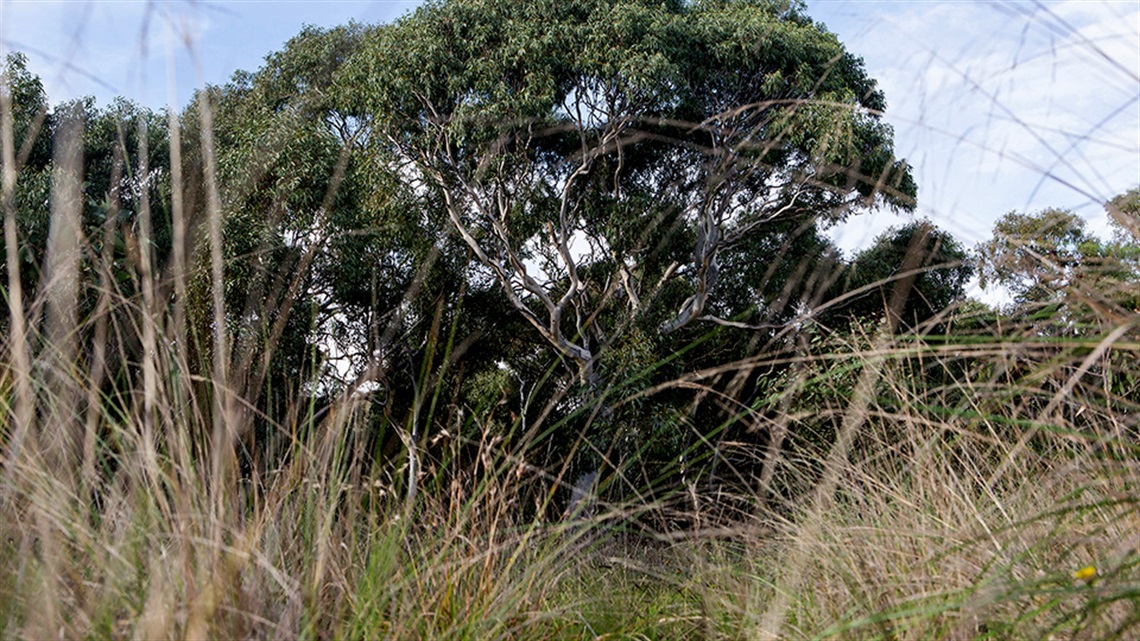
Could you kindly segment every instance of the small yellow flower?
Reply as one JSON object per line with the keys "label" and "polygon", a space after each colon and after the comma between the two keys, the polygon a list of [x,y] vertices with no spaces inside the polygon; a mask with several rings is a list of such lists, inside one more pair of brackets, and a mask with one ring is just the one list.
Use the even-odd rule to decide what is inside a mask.
{"label": "small yellow flower", "polygon": [[1090,565],[1082,568],[1073,573],[1074,579],[1089,582],[1097,576],[1097,571],[1095,567]]}

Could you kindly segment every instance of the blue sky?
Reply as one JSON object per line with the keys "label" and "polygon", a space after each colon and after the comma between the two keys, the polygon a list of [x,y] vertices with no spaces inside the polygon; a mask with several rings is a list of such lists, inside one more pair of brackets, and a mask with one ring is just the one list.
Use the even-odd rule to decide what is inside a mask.
{"label": "blue sky", "polygon": [[[888,97],[887,118],[896,128],[896,151],[914,165],[920,189],[919,216],[927,217],[971,245],[988,237],[995,219],[1007,211],[1059,206],[1071,208],[1089,219],[1091,229],[1102,233],[1108,228],[1100,203],[1140,182],[1140,0],[1020,2],[810,0],[808,12],[838,34],[850,50],[862,56]],[[368,23],[389,21],[420,4],[413,0],[304,1],[238,0],[208,2],[121,0],[0,0],[0,36],[4,51],[21,50],[28,54],[31,68],[43,78],[53,102],[91,94],[103,105],[121,94],[149,106],[184,105],[200,82],[223,83],[238,69],[252,70],[306,24],[332,26],[353,19]],[[854,250],[900,219],[890,213],[856,217],[832,232],[842,246]]]}

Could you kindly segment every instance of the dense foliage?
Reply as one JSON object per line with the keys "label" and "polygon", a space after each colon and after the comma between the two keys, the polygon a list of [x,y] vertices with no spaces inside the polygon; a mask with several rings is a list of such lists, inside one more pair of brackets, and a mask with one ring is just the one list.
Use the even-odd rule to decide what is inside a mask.
{"label": "dense foliage", "polygon": [[[771,426],[771,416],[790,411],[788,389],[810,390],[817,374],[833,394],[851,394],[854,382],[802,369],[799,358],[860,343],[876,332],[947,338],[954,331],[983,331],[999,313],[956,315],[975,267],[969,250],[925,220],[896,227],[854,257],[844,257],[825,235],[827,224],[854,216],[913,210],[917,191],[906,162],[894,157],[884,97],[857,58],[796,2],[762,0],[681,2],[456,0],[429,3],[392,25],[306,28],[255,72],[238,72],[227,86],[205,88],[182,114],[158,114],[121,101],[101,110],[90,101],[50,107],[40,82],[15,55],[5,65],[21,171],[11,200],[24,309],[43,314],[55,146],[69,122],[82,125],[81,328],[103,347],[84,356],[98,369],[107,403],[130,403],[116,392],[138,379],[144,328],[108,333],[108,321],[146,287],[134,274],[154,272],[156,308],[177,310],[165,341],[185,343],[191,366],[207,378],[218,331],[228,336],[230,381],[246,409],[240,430],[246,464],[272,470],[297,432],[317,426],[338,397],[363,400],[370,428],[354,439],[353,463],[411,496],[424,467],[465,456],[475,437],[488,431],[535,470],[536,495],[550,492],[547,479],[575,469],[615,481],[613,492],[669,492],[679,484],[725,482],[725,461],[739,483],[772,478],[761,459],[734,463],[724,454],[725,443],[770,448],[831,439],[836,425]],[[1042,318],[1043,333],[1093,334],[1092,319],[1124,318],[1136,309],[1135,192],[1112,204],[1121,232],[1112,242],[1095,239],[1069,212],[1009,213],[978,252],[981,282],[1003,284],[1016,298],[1008,316]],[[206,224],[215,189],[223,220],[225,328],[213,315]],[[913,373],[933,381],[970,369],[958,363],[954,374],[930,370]]]}

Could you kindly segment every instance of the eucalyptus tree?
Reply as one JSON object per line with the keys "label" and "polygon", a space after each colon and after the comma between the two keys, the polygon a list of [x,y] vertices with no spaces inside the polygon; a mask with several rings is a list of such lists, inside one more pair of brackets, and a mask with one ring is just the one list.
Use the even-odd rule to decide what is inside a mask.
{"label": "eucalyptus tree", "polygon": [[[129,277],[141,260],[140,232],[143,204],[154,207],[154,229],[147,245],[160,262],[169,251],[169,154],[165,144],[166,130],[163,116],[120,98],[100,110],[91,98],[50,106],[40,78],[27,70],[23,54],[10,54],[2,67],[3,89],[8,95],[13,125],[13,170],[10,200],[5,205],[10,208],[15,246],[14,263],[26,301],[23,306],[33,312],[42,306],[42,299],[53,203],[63,197],[53,190],[53,173],[60,169],[52,149],[73,144],[75,154],[77,235],[74,244],[83,248],[82,281],[77,296],[78,311],[84,322],[106,312],[95,312],[100,297],[110,294],[126,299],[135,295],[138,284]],[[0,273],[6,274],[10,268],[6,260],[0,267]],[[149,168],[146,177],[138,173],[143,165]],[[145,162],[139,157],[144,149],[147,155]],[[16,289],[6,281],[5,288]]]}
{"label": "eucalyptus tree", "polygon": [[687,400],[616,403],[606,391],[620,385],[627,398],[650,380],[711,352],[690,347],[710,328],[739,323],[739,315],[786,319],[767,304],[786,304],[769,283],[743,282],[758,275],[739,266],[774,260],[760,249],[801,228],[878,208],[910,209],[916,189],[907,165],[893,156],[891,128],[882,121],[885,100],[859,58],[847,52],[835,36],[809,18],[800,2],[587,0],[557,1],[455,0],[425,4],[406,18],[369,32],[336,79],[343,106],[368,124],[368,152],[404,184],[425,218],[443,219],[471,256],[470,282],[495,285],[537,338],[562,360],[581,388],[562,382],[562,409],[596,408],[585,430],[572,429],[560,442],[566,454],[584,437],[592,468],[605,451],[659,449],[673,459],[685,447],[676,424]]}
{"label": "eucalyptus tree", "polygon": [[[49,200],[51,159],[50,106],[41,79],[27,69],[27,56],[17,53],[6,56],[0,71],[0,87],[5,99],[4,119],[10,118],[12,145],[10,160],[5,154],[4,214],[7,231],[4,242],[7,258],[0,267],[3,271],[3,285],[8,295],[21,291],[21,299],[35,293],[45,250],[49,221],[47,205]],[[13,306],[23,308],[30,302],[7,300],[2,311],[6,328],[9,321],[9,309]]]}
{"label": "eucalyptus tree", "polygon": [[[359,235],[368,235],[369,221],[360,219],[362,199],[357,198],[356,134],[325,97],[331,76],[358,39],[363,27],[353,24],[328,30],[306,28],[255,72],[238,71],[225,86],[206,87],[193,101],[207,108],[186,110],[181,120],[187,218],[192,230],[199,229],[207,218],[210,195],[204,178],[208,160],[216,162],[218,202],[222,224],[224,327],[217,327],[214,317],[208,253],[200,242],[191,247],[187,315],[194,335],[192,365],[208,368],[212,332],[226,331],[225,343],[232,346],[226,366],[232,387],[242,395],[245,405],[257,409],[238,425],[236,435],[246,441],[252,459],[268,465],[279,455],[280,439],[271,438],[273,425],[288,424],[292,414],[335,386],[336,369],[328,366],[331,322],[344,309],[333,295],[325,266],[338,264],[335,257],[327,257],[348,218]],[[204,145],[204,112],[209,114],[213,146]]]}
{"label": "eucalyptus tree", "polygon": [[1130,242],[1134,244],[1140,242],[1140,186],[1134,187],[1110,200],[1105,206],[1111,220],[1116,229],[1116,237],[1123,242]]}
{"label": "eucalyptus tree", "polygon": [[902,226],[889,229],[877,238],[872,246],[856,254],[832,293],[834,311],[825,311],[820,317],[823,323],[883,318],[892,329],[916,329],[956,303],[964,300],[967,283],[974,274],[974,265],[967,249],[949,233],[922,219]]}
{"label": "eucalyptus tree", "polygon": [[1096,323],[1102,320],[1118,323],[1128,319],[1140,305],[1135,283],[1140,265],[1140,250],[1132,230],[1134,214],[1129,214],[1129,198],[1135,198],[1134,193],[1128,191],[1107,205],[1117,232],[1114,240],[1104,240],[1086,231],[1084,219],[1069,210],[1050,208],[1032,213],[1009,212],[995,223],[993,238],[978,246],[983,286],[999,283],[1013,294],[1016,308],[1023,313],[1062,312],[1052,319],[1070,327],[1067,331],[1080,331],[1079,324],[1088,321]]}
{"label": "eucalyptus tree", "polygon": [[589,389],[599,389],[598,357],[620,340],[620,328],[632,319],[660,338],[697,323],[721,321],[710,310],[729,257],[770,226],[785,221],[837,220],[877,206],[910,209],[916,189],[906,164],[892,156],[892,131],[880,118],[886,102],[860,61],[796,2],[751,1],[647,2],[632,0],[535,1],[455,0],[429,3],[401,21],[371,31],[338,77],[341,94],[370,124],[369,145],[421,200],[436,203],[477,261],[479,275],[498,284],[514,308],[550,346],[570,361]]}
{"label": "eucalyptus tree", "polygon": [[1134,412],[1140,382],[1126,350],[1116,350],[1116,343],[1137,338],[1137,314],[1140,310],[1140,250],[1136,234],[1136,189],[1118,196],[1105,205],[1116,233],[1108,241],[1088,232],[1084,218],[1067,209],[1049,208],[1031,213],[1009,212],[995,223],[993,237],[977,247],[983,287],[1003,286],[1014,298],[990,324],[996,327],[1015,328],[1023,338],[1023,346],[1002,360],[1000,376],[1026,391],[1019,399],[1024,413],[1033,408],[1040,416],[1057,414],[1077,426],[1096,426],[1088,409],[1110,406]]}

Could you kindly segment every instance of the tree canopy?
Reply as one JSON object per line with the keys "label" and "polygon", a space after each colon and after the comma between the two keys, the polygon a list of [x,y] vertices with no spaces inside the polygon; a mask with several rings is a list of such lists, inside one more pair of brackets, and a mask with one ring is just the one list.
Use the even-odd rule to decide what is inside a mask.
{"label": "tree canopy", "polygon": [[1135,206],[1131,204],[1136,189],[1116,197],[1106,205],[1117,226],[1117,237],[1108,241],[1087,232],[1084,219],[1068,210],[1052,208],[1033,213],[1009,212],[995,223],[994,238],[978,246],[982,284],[996,283],[1006,287],[1013,295],[1017,306],[1031,314],[1043,310],[1062,312],[1054,320],[1069,326],[1069,331],[1080,331],[1076,325],[1092,321],[1121,321],[1140,306],[1134,286],[1140,265],[1137,242],[1129,227],[1134,221]]}
{"label": "tree canopy", "polygon": [[368,119],[370,146],[427,206],[437,202],[486,275],[500,286],[513,306],[547,342],[576,364],[585,380],[593,380],[595,362],[625,319],[652,320],[652,332],[667,335],[706,317],[717,292],[721,263],[751,237],[784,220],[837,220],[877,205],[911,208],[916,189],[905,163],[893,157],[890,128],[880,120],[885,101],[859,59],[846,51],[835,36],[807,18],[800,3],[755,1],[667,3],[614,0],[527,3],[459,0],[425,5],[398,23],[372,31],[342,71],[337,84],[352,112]]}
{"label": "tree canopy", "polygon": [[874,244],[855,256],[844,278],[832,292],[831,298],[839,303],[835,312],[825,314],[823,318],[884,318],[892,328],[914,328],[937,315],[965,297],[966,285],[974,273],[973,261],[965,247],[951,235],[927,221],[918,221],[900,227],[892,228],[877,238]]}

